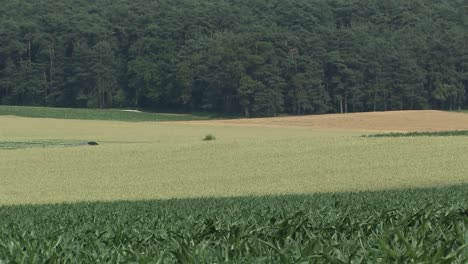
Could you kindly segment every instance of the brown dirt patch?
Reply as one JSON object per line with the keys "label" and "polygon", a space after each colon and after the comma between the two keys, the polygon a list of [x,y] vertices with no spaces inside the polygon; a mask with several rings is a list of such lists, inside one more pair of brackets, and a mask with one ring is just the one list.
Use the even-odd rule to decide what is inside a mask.
{"label": "brown dirt patch", "polygon": [[400,111],[378,112],[317,115],[285,117],[245,119],[221,120],[199,121],[189,121],[180,123],[222,126],[270,127],[302,127],[314,129],[345,130],[372,131],[435,131],[458,130],[468,130],[468,114],[429,110],[421,111]]}

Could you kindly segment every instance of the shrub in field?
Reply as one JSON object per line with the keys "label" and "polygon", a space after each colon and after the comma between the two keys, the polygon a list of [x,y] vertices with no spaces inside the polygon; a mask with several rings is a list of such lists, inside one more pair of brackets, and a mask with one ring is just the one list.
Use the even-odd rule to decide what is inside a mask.
{"label": "shrub in field", "polygon": [[207,134],[203,139],[203,141],[212,141],[216,140],[216,137],[212,134]]}
{"label": "shrub in field", "polygon": [[68,262],[113,263],[298,263],[468,263],[468,219],[465,213],[468,206],[468,185],[449,188],[438,189],[292,196],[179,200],[158,201],[72,204],[64,205],[20,206],[0,207],[0,263],[64,263]]}

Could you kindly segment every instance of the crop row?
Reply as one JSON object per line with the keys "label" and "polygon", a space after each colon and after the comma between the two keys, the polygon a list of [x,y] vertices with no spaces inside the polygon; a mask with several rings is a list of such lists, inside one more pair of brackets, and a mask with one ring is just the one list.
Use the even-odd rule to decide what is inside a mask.
{"label": "crop row", "polygon": [[7,149],[7,150],[16,149],[32,148],[37,147],[41,148],[50,147],[62,147],[77,146],[85,144],[86,142],[75,141],[53,140],[34,140],[36,141],[30,140],[32,141],[0,141],[0,150]]}
{"label": "crop row", "polygon": [[468,131],[464,130],[455,130],[451,131],[445,131],[423,132],[402,132],[382,133],[366,135],[363,137],[373,137],[377,138],[384,137],[422,137],[420,136],[428,137],[437,137],[458,136],[468,136]]}

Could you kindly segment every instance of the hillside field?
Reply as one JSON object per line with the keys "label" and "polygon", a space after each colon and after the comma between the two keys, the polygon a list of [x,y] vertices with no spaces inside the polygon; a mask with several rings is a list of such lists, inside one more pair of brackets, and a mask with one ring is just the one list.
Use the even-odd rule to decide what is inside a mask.
{"label": "hillside field", "polygon": [[[61,263],[78,259],[87,262],[192,263],[202,262],[313,263],[341,263],[425,261],[430,262],[465,263],[468,258],[467,200],[468,143],[465,132],[399,137],[362,137],[380,131],[418,131],[423,126],[428,131],[443,130],[438,118],[446,117],[445,130],[463,130],[465,114],[423,111],[417,112],[373,113],[264,119],[161,122],[132,122],[19,117],[10,115],[0,115],[0,217],[0,262]],[[216,141],[202,141],[207,134],[215,135]],[[87,146],[87,141],[97,141],[99,146]],[[388,129],[383,129],[383,120],[389,120]],[[429,122],[430,114],[434,114],[434,122]]]}
{"label": "hillside field", "polygon": [[[269,118],[243,119],[195,121],[196,124],[205,124],[225,126],[272,127],[300,127],[312,129],[320,129],[344,131],[378,131],[401,132],[463,130],[468,130],[468,114],[461,112],[453,112],[429,110],[417,110],[413,111],[399,111],[377,112],[339,114],[312,115],[304,116],[292,116]],[[186,123],[195,123],[189,121]]]}

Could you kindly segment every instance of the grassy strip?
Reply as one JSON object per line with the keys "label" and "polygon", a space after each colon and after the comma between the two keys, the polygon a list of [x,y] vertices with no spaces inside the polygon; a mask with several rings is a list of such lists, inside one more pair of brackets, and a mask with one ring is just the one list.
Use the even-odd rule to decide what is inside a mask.
{"label": "grassy strip", "polygon": [[468,256],[466,237],[468,230],[468,185],[441,189],[289,196],[245,198],[206,199],[75,204],[69,205],[20,206],[0,207],[0,263],[34,262],[43,263],[85,262],[180,263],[395,263],[466,263]]}
{"label": "grassy strip", "polygon": [[402,133],[398,132],[392,133],[383,133],[367,135],[363,135],[363,137],[381,138],[382,137],[423,137],[421,136],[428,137],[437,137],[458,136],[468,136],[468,131],[464,130],[459,130],[461,131],[448,131],[426,132],[408,132]]}
{"label": "grassy strip", "polygon": [[93,120],[103,120],[126,121],[134,122],[149,121],[179,121],[202,120],[214,118],[209,115],[175,114],[154,113],[142,112],[127,112],[116,109],[85,109],[63,108],[37,107],[13,106],[0,106],[0,115],[10,115],[23,117],[44,118],[72,119]]}
{"label": "grassy strip", "polygon": [[24,141],[20,142],[16,141],[0,141],[0,150],[22,149],[29,148],[35,148],[40,147],[38,148],[53,147],[66,147],[84,145],[86,144],[86,142],[74,141],[69,141],[49,140],[45,140],[39,141],[41,140],[37,141]]}

